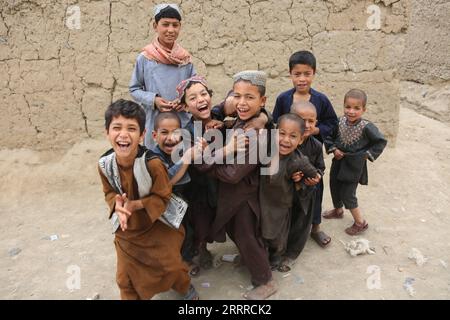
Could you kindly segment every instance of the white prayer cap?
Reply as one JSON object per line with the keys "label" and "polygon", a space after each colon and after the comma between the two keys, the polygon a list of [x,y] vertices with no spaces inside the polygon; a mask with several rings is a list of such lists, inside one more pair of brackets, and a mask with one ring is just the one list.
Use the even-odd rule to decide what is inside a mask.
{"label": "white prayer cap", "polygon": [[155,5],[154,10],[154,18],[163,10],[169,7],[177,11],[181,18],[181,11],[177,4],[166,3],[162,3],[160,4]]}
{"label": "white prayer cap", "polygon": [[238,73],[233,76],[234,83],[238,82],[240,80],[244,80],[249,81],[254,85],[265,87],[266,87],[266,82],[267,76],[265,72],[256,70],[245,70],[247,71],[242,71]]}

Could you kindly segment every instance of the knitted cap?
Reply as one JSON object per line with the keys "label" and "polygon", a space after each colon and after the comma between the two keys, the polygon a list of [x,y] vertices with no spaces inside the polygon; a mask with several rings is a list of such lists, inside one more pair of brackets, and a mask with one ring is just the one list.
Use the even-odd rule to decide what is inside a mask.
{"label": "knitted cap", "polygon": [[161,11],[167,8],[171,8],[178,12],[178,13],[180,16],[181,19],[181,11],[177,4],[162,3],[160,4],[155,5],[154,10],[154,17],[155,19],[157,15],[161,13]]}
{"label": "knitted cap", "polygon": [[234,83],[238,82],[240,80],[244,80],[249,81],[254,85],[265,87],[266,87],[266,82],[267,76],[265,72],[256,70],[248,70],[237,73],[233,77]]}
{"label": "knitted cap", "polygon": [[185,91],[187,87],[191,82],[200,83],[208,89],[207,83],[205,78],[201,76],[194,76],[192,77],[182,81],[178,84],[176,88],[177,94],[177,99],[179,99],[181,101],[185,93]]}

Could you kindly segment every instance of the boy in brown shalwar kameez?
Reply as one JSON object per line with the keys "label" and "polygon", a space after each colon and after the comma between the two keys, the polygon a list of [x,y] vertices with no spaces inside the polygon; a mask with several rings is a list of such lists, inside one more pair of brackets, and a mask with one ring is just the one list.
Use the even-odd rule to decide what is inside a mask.
{"label": "boy in brown shalwar kameez", "polygon": [[105,125],[108,138],[113,148],[104,154],[99,161],[99,171],[107,203],[113,220],[117,258],[117,270],[116,279],[122,299],[151,299],[155,294],[172,289],[183,295],[185,299],[198,299],[198,295],[191,284],[187,266],[183,263],[180,252],[184,237],[184,228],[175,229],[158,220],[166,209],[171,193],[167,170],[159,158],[139,144],[144,138],[145,112],[137,103],[120,99],[109,106],[105,114]]}
{"label": "boy in brown shalwar kameez", "polygon": [[[245,299],[258,300],[266,299],[277,291],[276,283],[273,279],[268,257],[261,235],[260,226],[260,219],[261,213],[258,194],[260,167],[259,163],[250,164],[248,160],[248,149],[246,149],[246,164],[215,164],[209,166],[209,173],[219,180],[218,193],[218,203],[216,217],[213,223],[211,233],[216,241],[225,242],[227,234],[236,245],[240,253],[241,261],[250,271],[252,284],[256,287],[244,295]],[[242,129],[248,121],[259,115],[261,108],[266,104],[265,89],[266,76],[264,72],[256,71],[245,71],[234,75],[233,95],[235,100],[238,117],[233,129]]]}

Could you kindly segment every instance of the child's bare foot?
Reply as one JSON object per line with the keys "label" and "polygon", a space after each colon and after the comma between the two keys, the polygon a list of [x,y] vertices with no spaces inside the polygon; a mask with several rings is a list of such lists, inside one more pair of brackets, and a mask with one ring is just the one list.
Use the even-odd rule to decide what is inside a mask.
{"label": "child's bare foot", "polygon": [[278,288],[276,282],[272,279],[267,283],[263,285],[261,285],[251,290],[244,294],[244,298],[248,300],[264,300],[266,299],[275,293],[276,293]]}
{"label": "child's bare foot", "polygon": [[336,208],[334,209],[328,210],[323,213],[322,214],[323,218],[328,219],[339,219],[343,218],[344,212],[342,208],[338,208],[337,210]]}

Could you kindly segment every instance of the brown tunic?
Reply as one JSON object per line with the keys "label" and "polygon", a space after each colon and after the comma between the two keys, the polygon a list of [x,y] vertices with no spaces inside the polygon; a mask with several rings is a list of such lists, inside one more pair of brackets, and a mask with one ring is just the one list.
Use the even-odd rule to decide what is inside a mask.
{"label": "brown tunic", "polygon": [[[240,254],[241,260],[248,268],[251,276],[251,280],[254,286],[264,285],[272,279],[272,275],[269,263],[268,255],[261,236],[260,225],[260,219],[261,213],[259,199],[259,164],[249,164],[249,151],[247,150],[245,154],[246,164],[239,164],[205,165],[203,170],[210,169],[209,174],[213,176],[219,180],[218,193],[218,200],[216,216],[211,228],[211,233],[215,241],[222,242],[226,240],[225,234],[227,234],[236,245]],[[245,123],[239,120],[234,128],[242,128]]]}
{"label": "brown tunic", "polygon": [[[159,159],[151,159],[146,163],[153,182],[150,194],[141,199],[145,208],[134,212],[128,220],[128,229],[124,232],[120,228],[116,231],[114,240],[117,256],[117,273],[116,278],[120,291],[122,299],[151,299],[155,294],[172,289],[182,294],[187,293],[190,283],[190,278],[188,274],[188,268],[182,260],[180,252],[184,237],[184,230],[181,226],[179,230],[168,227],[158,219],[165,210],[171,194],[171,189],[166,169]],[[119,166],[120,177],[123,190],[131,201],[139,199],[138,187],[133,175],[133,167],[126,168]],[[99,169],[106,201],[110,209],[110,216],[114,211],[116,193],[106,178]]]}

